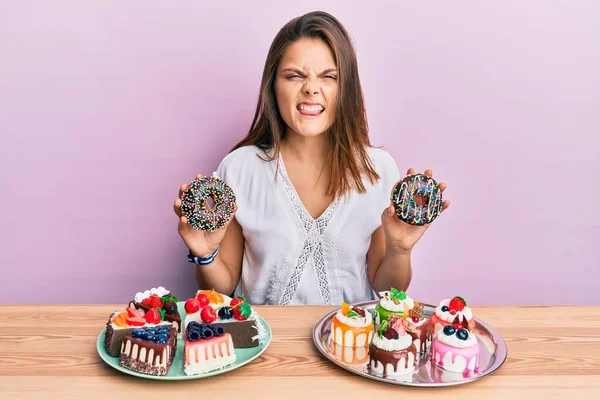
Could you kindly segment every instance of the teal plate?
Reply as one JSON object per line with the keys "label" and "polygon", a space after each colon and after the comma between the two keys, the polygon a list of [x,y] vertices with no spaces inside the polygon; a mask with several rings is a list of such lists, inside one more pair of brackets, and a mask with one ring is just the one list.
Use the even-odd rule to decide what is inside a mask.
{"label": "teal plate", "polygon": [[[251,362],[260,356],[268,347],[272,339],[272,331],[270,326],[263,318],[259,316],[259,321],[263,326],[266,332],[264,344],[251,348],[235,349],[236,359],[235,363],[221,369],[198,375],[189,376],[184,374],[183,356],[184,340],[178,337],[178,341],[176,354],[168,374],[164,376],[157,376],[144,374],[122,367],[119,363],[119,357],[111,357],[106,351],[104,341],[106,326],[100,333],[97,340],[97,351],[101,358],[105,362],[110,366],[124,373],[147,379],[164,380],[184,380],[205,378],[226,373],[241,367]],[[185,317],[184,302],[178,302],[178,308],[183,320]]]}

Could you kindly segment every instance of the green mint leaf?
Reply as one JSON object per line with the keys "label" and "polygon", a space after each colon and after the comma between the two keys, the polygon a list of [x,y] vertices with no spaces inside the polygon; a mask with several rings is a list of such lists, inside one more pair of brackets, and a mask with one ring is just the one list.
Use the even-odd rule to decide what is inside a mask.
{"label": "green mint leaf", "polygon": [[245,303],[241,305],[239,309],[240,314],[248,318],[252,314],[252,310],[250,305],[246,303]]}
{"label": "green mint leaf", "polygon": [[351,310],[347,313],[346,317],[350,318],[359,316],[360,315],[356,312],[352,310]]}
{"label": "green mint leaf", "polygon": [[164,320],[165,314],[165,310],[163,309],[158,309],[159,314],[160,312],[160,317],[163,322]]}
{"label": "green mint leaf", "polygon": [[401,301],[405,300],[406,299],[406,295],[404,291],[399,291],[395,288],[392,287],[390,291],[391,296]]}

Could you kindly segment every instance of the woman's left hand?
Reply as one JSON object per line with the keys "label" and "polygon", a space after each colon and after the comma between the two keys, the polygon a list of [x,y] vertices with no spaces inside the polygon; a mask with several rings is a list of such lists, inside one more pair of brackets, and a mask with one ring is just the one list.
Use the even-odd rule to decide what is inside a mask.
{"label": "woman's left hand", "polygon": [[[423,235],[430,225],[429,223],[421,226],[413,225],[407,223],[399,219],[395,214],[395,209],[393,204],[389,205],[382,214],[382,224],[385,235],[386,245],[398,251],[405,252],[409,252]],[[442,202],[442,212],[448,208],[450,204],[449,199]],[[433,178],[433,170],[427,169],[424,173],[428,178]],[[447,185],[443,182],[439,182],[439,187],[442,192],[446,189]],[[407,175],[415,174],[415,170],[411,168],[407,171]]]}

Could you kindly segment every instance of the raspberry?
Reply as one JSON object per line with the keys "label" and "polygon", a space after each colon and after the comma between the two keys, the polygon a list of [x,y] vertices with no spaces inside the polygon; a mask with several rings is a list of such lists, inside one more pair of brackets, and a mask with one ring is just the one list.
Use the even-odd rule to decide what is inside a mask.
{"label": "raspberry", "polygon": [[[148,306],[152,308],[161,308],[163,307],[163,303],[161,298],[157,295],[153,295],[148,298],[148,302],[149,302]],[[144,304],[143,301],[142,304]]]}
{"label": "raspberry", "polygon": [[160,314],[157,308],[153,308],[147,312],[143,317],[145,321],[151,324],[156,324],[160,323],[161,319],[161,318]]}

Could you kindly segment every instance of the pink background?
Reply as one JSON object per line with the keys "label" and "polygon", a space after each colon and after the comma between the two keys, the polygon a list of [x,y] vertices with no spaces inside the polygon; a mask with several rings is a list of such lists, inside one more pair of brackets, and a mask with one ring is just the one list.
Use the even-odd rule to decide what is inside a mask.
{"label": "pink background", "polygon": [[262,67],[270,43],[279,28],[292,17],[317,8],[332,12],[345,24],[355,39],[370,121],[372,141],[392,153],[400,168],[433,169],[448,185],[446,196],[454,202],[449,211],[435,222],[414,251],[414,278],[410,290],[411,296],[428,303],[459,293],[473,304],[600,304],[598,247],[600,243],[600,1],[573,1],[419,2],[377,2],[377,6],[339,0],[291,2],[240,1],[228,11],[229,3],[182,1],[160,5],[146,1],[91,1],[3,2],[0,6],[0,201],[0,264],[2,276],[0,303],[112,303],[128,301],[135,292],[162,284],[184,299],[195,291],[192,269],[176,230],[177,221],[171,209],[178,187],[198,173],[210,174],[231,146],[246,134],[254,109]]}

